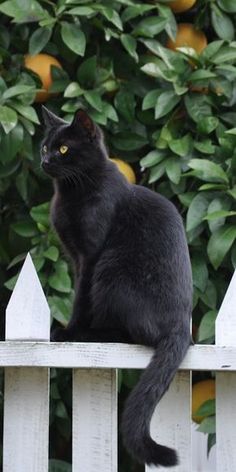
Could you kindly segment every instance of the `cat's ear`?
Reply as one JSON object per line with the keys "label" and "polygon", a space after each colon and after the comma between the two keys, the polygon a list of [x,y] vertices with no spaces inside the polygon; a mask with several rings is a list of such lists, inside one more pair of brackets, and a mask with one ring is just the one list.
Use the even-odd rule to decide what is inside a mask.
{"label": "cat's ear", "polygon": [[63,125],[68,124],[67,122],[60,118],[52,112],[49,110],[43,105],[42,106],[42,115],[44,123],[44,124],[47,128],[51,128],[56,127]]}
{"label": "cat's ear", "polygon": [[72,122],[72,126],[75,127],[81,127],[88,132],[88,134],[92,137],[94,137],[96,133],[96,126],[95,124],[89,116],[84,110],[80,109],[75,113],[74,118]]}

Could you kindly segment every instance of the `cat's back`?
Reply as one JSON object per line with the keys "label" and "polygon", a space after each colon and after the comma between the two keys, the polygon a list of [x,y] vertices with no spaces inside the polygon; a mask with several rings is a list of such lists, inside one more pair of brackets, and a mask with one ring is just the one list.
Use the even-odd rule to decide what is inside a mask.
{"label": "cat's back", "polygon": [[159,234],[163,235],[167,232],[171,237],[172,229],[175,229],[176,236],[179,232],[181,237],[185,237],[184,234],[182,219],[174,204],[163,196],[145,187],[136,185],[130,185],[129,191],[121,200],[118,211],[118,219],[120,222],[121,226],[126,226],[129,230],[134,229],[139,233],[145,233],[150,235],[154,238]]}

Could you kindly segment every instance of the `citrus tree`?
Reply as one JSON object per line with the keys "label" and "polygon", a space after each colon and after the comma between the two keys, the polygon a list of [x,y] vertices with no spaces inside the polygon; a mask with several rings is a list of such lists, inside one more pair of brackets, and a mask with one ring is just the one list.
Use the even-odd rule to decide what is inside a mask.
{"label": "citrus tree", "polygon": [[[72,279],[68,262],[63,255],[58,239],[49,223],[49,202],[52,195],[52,185],[40,168],[39,148],[42,135],[41,121],[41,103],[45,103],[52,110],[69,121],[78,107],[85,107],[91,116],[104,130],[110,154],[127,178],[161,193],[174,202],[180,211],[185,222],[192,264],[194,289],[193,333],[196,341],[203,343],[214,343],[214,321],[236,262],[235,176],[236,162],[236,43],[235,39],[236,5],[235,0],[169,0],[136,2],[132,0],[60,0],[56,2],[48,0],[0,0],[0,195],[1,207],[0,260],[0,280],[4,288],[1,304],[2,337],[4,326],[4,310],[26,252],[30,251],[50,305],[53,323],[66,324],[70,315],[73,296]],[[51,470],[69,470],[71,425],[70,376],[68,372],[52,370],[51,432],[50,456],[65,463],[51,462]],[[204,396],[208,401],[198,415],[202,419],[200,430],[209,433],[209,448],[214,441],[214,399]],[[121,401],[137,378],[137,374],[125,371],[120,374]],[[141,470],[122,453],[121,471]],[[194,382],[206,381],[204,374],[195,374]]]}

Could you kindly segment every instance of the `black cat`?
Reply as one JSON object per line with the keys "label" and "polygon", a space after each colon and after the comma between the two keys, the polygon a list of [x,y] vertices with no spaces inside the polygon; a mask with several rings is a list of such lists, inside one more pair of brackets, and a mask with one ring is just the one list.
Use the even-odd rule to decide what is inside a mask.
{"label": "black cat", "polygon": [[133,456],[142,463],[169,466],[177,465],[177,456],[174,450],[155,443],[150,436],[150,422],[155,406],[167,389],[177,370],[190,344],[190,319],[192,307],[192,282],[189,255],[182,220],[174,205],[162,196],[143,187],[129,184],[113,163],[108,158],[101,130],[84,111],[79,109],[70,125],[43,107],[43,116],[46,127],[46,132],[41,151],[43,169],[54,179],[55,194],[52,203],[51,213],[52,221],[63,244],[74,264],[76,293],[72,317],[66,329],[58,328],[51,335],[52,341],[117,342],[136,343],[154,347],[154,356],[129,397],[123,415],[122,428],[124,444]]}

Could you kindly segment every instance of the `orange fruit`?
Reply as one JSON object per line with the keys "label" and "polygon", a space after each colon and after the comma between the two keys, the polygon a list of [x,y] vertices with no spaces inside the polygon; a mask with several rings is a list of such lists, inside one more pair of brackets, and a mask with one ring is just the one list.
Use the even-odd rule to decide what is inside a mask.
{"label": "orange fruit", "polygon": [[199,409],[202,404],[211,399],[215,399],[215,380],[213,379],[209,379],[201,381],[200,381],[194,384],[192,390],[192,418],[196,423],[200,423],[204,418],[204,416],[200,416],[196,415],[197,410]]}
{"label": "orange fruit", "polygon": [[172,11],[176,13],[180,13],[189,10],[196,2],[196,0],[178,0],[174,1],[167,5],[172,9]]}
{"label": "orange fruit", "polygon": [[51,94],[48,91],[52,83],[51,67],[52,65],[60,68],[62,67],[58,60],[54,57],[47,54],[41,53],[33,56],[30,55],[26,55],[24,61],[25,67],[30,70],[31,70],[38,75],[42,83],[42,89],[36,93],[35,102],[43,102],[47,101]]}
{"label": "orange fruit", "polygon": [[118,158],[110,158],[110,160],[116,164],[120,172],[125,176],[129,183],[135,184],[136,183],[136,179],[135,174],[131,166],[126,162],[125,162]]}
{"label": "orange fruit", "polygon": [[175,50],[180,47],[190,47],[194,49],[199,55],[203,49],[207,46],[207,39],[203,31],[196,29],[193,24],[183,23],[178,25],[176,38],[175,41],[169,38],[166,45],[170,49]]}

